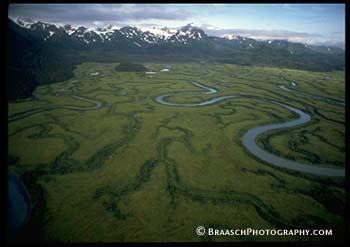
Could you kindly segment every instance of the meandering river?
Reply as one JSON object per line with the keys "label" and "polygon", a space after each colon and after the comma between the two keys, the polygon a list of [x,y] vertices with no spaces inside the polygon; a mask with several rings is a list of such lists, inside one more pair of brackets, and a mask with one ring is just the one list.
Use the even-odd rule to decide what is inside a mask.
{"label": "meandering river", "polygon": [[[8,213],[9,227],[12,234],[16,234],[21,228],[25,222],[29,215],[30,211],[30,202],[25,189],[19,178],[13,175],[8,175]],[[82,111],[94,110],[98,109],[102,107],[102,103],[98,101],[86,98],[79,96],[75,95],[71,97],[76,99],[95,104],[92,106],[84,107],[67,105],[61,106],[57,106],[38,108],[16,114],[8,117],[8,123],[27,117],[40,112],[56,109],[66,109]]]}
{"label": "meandering river", "polygon": [[[299,115],[298,119],[278,124],[270,124],[253,128],[247,131],[242,138],[242,144],[248,151],[259,159],[274,166],[312,174],[316,175],[345,177],[345,169],[326,167],[304,164],[279,157],[259,147],[256,142],[256,138],[267,131],[298,126],[309,122],[311,119],[310,115],[298,109],[283,103],[275,101],[268,101],[271,103],[287,109]],[[8,179],[8,194],[9,224],[11,232],[14,233],[18,232],[28,217],[30,210],[30,204],[29,199],[23,186],[19,179],[15,176],[9,174]],[[167,101],[170,97],[178,95],[208,95],[217,93],[219,90],[194,81],[190,81],[193,85],[206,90],[205,92],[200,92],[196,91],[190,92],[177,92],[159,95],[154,99],[161,105],[177,107],[197,107],[211,105],[224,100],[243,97],[247,94],[242,93],[234,95],[221,96],[195,103],[175,103]],[[94,106],[87,107],[71,106],[72,105],[47,107],[34,109],[9,116],[8,121],[9,123],[40,112],[61,108],[65,109],[86,111],[98,109],[102,107],[102,103],[98,101],[74,95],[73,98],[94,104]],[[327,98],[320,97],[313,95],[313,98],[324,101],[328,103],[334,103],[342,105],[342,102],[331,100]],[[279,86],[282,90],[291,91],[293,90]],[[306,93],[302,94],[306,96],[311,96]]]}
{"label": "meandering river", "polygon": [[51,106],[38,108],[18,113],[16,113],[8,117],[8,121],[9,123],[32,115],[41,112],[48,111],[56,109],[66,109],[82,111],[96,110],[102,107],[102,103],[98,101],[79,96],[75,95],[71,96],[75,99],[95,104],[92,106],[84,107],[67,105],[59,106]]}
{"label": "meandering river", "polygon": [[[323,167],[316,165],[303,164],[298,162],[285,159],[268,152],[257,145],[256,138],[260,135],[268,131],[273,130],[298,126],[309,122],[311,119],[310,115],[298,109],[283,103],[275,101],[267,101],[271,103],[287,109],[299,115],[299,119],[278,124],[272,124],[256,127],[249,130],[242,136],[242,144],[248,151],[259,159],[272,165],[279,167],[312,174],[326,176],[336,176],[341,177],[345,176],[345,169],[329,167]],[[193,85],[207,90],[207,92],[177,92],[159,95],[155,99],[158,103],[166,106],[187,107],[197,107],[210,105],[226,99],[231,99],[239,97],[244,97],[244,94],[224,96],[221,96],[200,102],[196,103],[175,103],[167,101],[171,96],[182,95],[214,94],[218,92],[218,90],[204,85],[194,81],[190,81]],[[326,102],[329,102],[327,98]]]}
{"label": "meandering river", "polygon": [[279,88],[286,91],[300,95],[305,96],[312,99],[323,101],[327,103],[341,106],[345,106],[345,102],[344,101],[336,100],[338,99],[329,98],[313,94],[308,93],[294,89],[288,87],[284,85],[278,85],[278,89]]}

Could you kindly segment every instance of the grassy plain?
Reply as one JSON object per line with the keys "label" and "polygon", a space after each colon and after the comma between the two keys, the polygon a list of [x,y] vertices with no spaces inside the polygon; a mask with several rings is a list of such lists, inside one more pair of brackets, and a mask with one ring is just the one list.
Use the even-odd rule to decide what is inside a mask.
{"label": "grassy plain", "polygon": [[[289,104],[310,114],[313,120],[304,126],[263,134],[258,141],[259,145],[278,155],[313,165],[345,167],[345,108],[278,89],[279,84],[289,86],[289,81],[295,81],[299,90],[344,101],[345,82],[344,72],[322,73],[274,68],[198,63],[185,63],[171,64],[170,72],[159,72],[166,64],[144,64],[149,71],[157,71],[152,75],[147,75],[143,72],[119,72],[115,70],[117,64],[85,63],[78,66],[74,72],[74,78],[67,81],[40,86],[34,91],[34,99],[9,103],[9,115],[37,108],[51,106],[55,108],[9,123],[8,127],[9,143],[9,155],[15,160],[9,167],[9,172],[19,173],[30,192],[33,210],[23,236],[50,241],[228,241],[272,241],[342,239],[344,235],[345,192],[343,179],[319,177],[276,168],[260,161],[250,154],[241,144],[241,137],[249,128],[275,122],[284,122],[296,117],[291,112],[266,101],[271,99]],[[221,228],[252,228],[256,229],[277,228],[333,229],[333,236],[318,237],[292,236],[243,236],[201,237],[196,235],[195,230],[199,225]],[[154,99],[160,94],[181,91],[204,91],[188,83],[190,79],[218,89],[218,94],[203,96],[175,96],[169,99],[174,102],[196,102],[218,96],[246,93],[255,97],[244,97],[227,100],[206,107],[171,107],[158,104]],[[103,102],[99,110],[83,111],[64,109],[65,105],[88,106],[92,104],[75,99],[73,94]]]}

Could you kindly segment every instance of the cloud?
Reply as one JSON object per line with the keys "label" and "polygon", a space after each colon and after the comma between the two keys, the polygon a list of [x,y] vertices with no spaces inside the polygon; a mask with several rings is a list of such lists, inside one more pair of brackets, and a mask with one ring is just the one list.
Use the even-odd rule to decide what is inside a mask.
{"label": "cloud", "polygon": [[252,29],[225,29],[217,27],[210,25],[199,25],[199,27],[203,29],[208,35],[223,37],[232,34],[251,38],[259,40],[287,40],[291,42],[296,42],[310,44],[319,44],[330,45],[339,47],[343,47],[345,44],[345,39],[343,43],[337,36],[338,35],[334,35],[334,39],[328,39],[323,36],[324,35],[301,32],[296,32],[284,30],[274,30]]}
{"label": "cloud", "polygon": [[[263,26],[259,25],[261,29],[225,29],[211,25],[203,24],[210,19],[221,20],[225,23],[225,18],[220,15],[227,10],[226,6],[220,4],[216,5],[209,5],[204,9],[221,9],[220,14],[212,12],[205,12],[202,7],[196,5],[162,4],[10,4],[9,11],[9,17],[13,19],[19,18],[21,19],[30,18],[36,21],[41,21],[48,22],[60,25],[65,24],[70,24],[73,26],[78,26],[82,25],[90,27],[95,27],[109,25],[123,26],[132,25],[146,25],[154,23],[173,28],[187,23],[200,21],[199,27],[211,36],[222,36],[232,34],[249,37],[262,40],[275,39],[283,39],[295,42],[299,42],[313,44],[327,42],[337,44],[345,44],[345,37],[344,33],[334,34],[327,33],[323,30],[317,29],[325,36],[301,32],[296,32],[281,30],[264,30],[268,28],[268,22]],[[281,6],[289,13],[294,14],[304,9],[299,6],[291,4],[286,4]],[[317,12],[322,12],[323,7],[316,5],[311,7]],[[261,19],[262,23],[267,21]],[[225,7],[223,12],[222,6]]]}
{"label": "cloud", "polygon": [[289,4],[283,4],[283,6],[281,6],[285,9],[290,10],[294,10],[296,9]]}
{"label": "cloud", "polygon": [[311,6],[312,11],[323,11],[323,9],[320,4],[316,4]]}
{"label": "cloud", "polygon": [[107,23],[112,22],[116,23],[120,22],[152,20],[185,20],[192,14],[186,11],[178,11],[176,6],[160,4],[157,5],[153,4],[96,4],[11,4],[9,10],[9,16],[12,17],[24,18],[29,17],[35,20],[39,20],[56,23],[88,24],[92,24],[95,22],[102,22]]}
{"label": "cloud", "polygon": [[293,40],[302,39],[308,39],[319,38],[322,36],[318,34],[314,34],[299,32],[295,32],[284,30],[274,30],[252,29],[224,29],[216,27],[216,28],[210,25],[201,25],[201,28],[205,31],[210,35],[217,36],[222,36],[230,34],[232,34],[249,37],[257,39],[261,39],[265,40],[270,39],[295,39]]}

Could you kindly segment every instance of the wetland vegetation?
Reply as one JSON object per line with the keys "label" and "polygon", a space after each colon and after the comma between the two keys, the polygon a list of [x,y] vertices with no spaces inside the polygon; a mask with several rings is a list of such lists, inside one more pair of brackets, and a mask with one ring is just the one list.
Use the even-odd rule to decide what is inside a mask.
{"label": "wetland vegetation", "polygon": [[[195,234],[196,226],[263,229],[282,228],[333,229],[333,236],[326,236],[331,240],[342,240],[345,236],[345,199],[344,178],[311,174],[275,166],[253,155],[242,143],[243,134],[254,127],[287,122],[298,118],[296,113],[287,108],[270,102],[282,102],[310,116],[310,120],[298,126],[267,131],[258,136],[256,142],[260,148],[282,158],[311,166],[345,169],[345,71],[320,72],[264,67],[209,63],[146,63],[130,66],[113,63],[84,63],[77,66],[71,79],[36,87],[32,99],[9,102],[8,130],[9,142],[9,173],[17,175],[23,183],[30,202],[30,213],[16,239],[68,242],[173,241],[320,241],[326,237],[284,236],[233,236],[201,237]],[[215,98],[222,99],[200,107],[193,106]],[[160,98],[171,105],[159,104],[160,95],[168,95]],[[169,71],[161,72],[167,64],[172,66]],[[157,73],[149,75],[144,68]],[[280,85],[291,90],[281,90]],[[181,108],[175,104],[188,105]]]}

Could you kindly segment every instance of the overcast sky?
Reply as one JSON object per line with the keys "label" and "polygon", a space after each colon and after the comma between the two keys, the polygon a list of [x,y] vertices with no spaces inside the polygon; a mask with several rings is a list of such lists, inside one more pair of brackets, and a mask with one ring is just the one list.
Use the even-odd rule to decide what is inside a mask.
{"label": "overcast sky", "polygon": [[261,39],[284,39],[309,43],[322,43],[340,45],[345,44],[345,4],[340,4],[11,4],[9,8],[9,18],[28,18],[60,24],[71,24],[75,26],[83,25],[91,27],[103,26],[113,24],[118,26],[133,25],[155,25],[171,27],[179,27],[191,23],[202,28],[210,35],[236,34]]}

